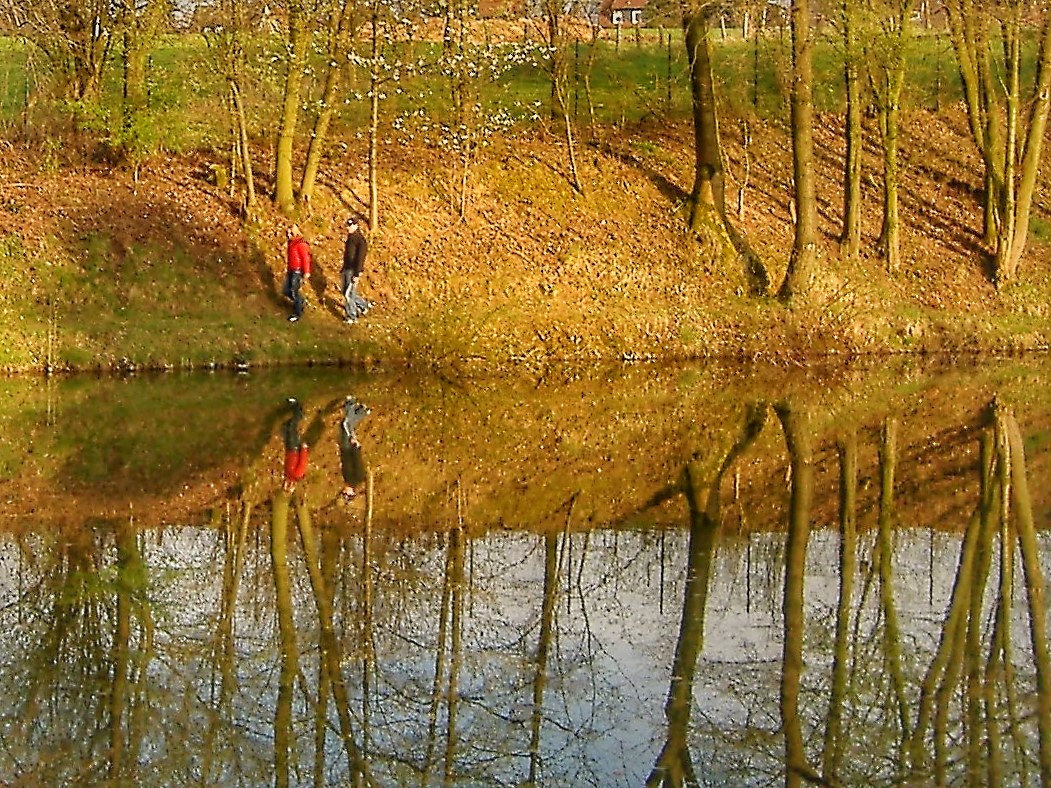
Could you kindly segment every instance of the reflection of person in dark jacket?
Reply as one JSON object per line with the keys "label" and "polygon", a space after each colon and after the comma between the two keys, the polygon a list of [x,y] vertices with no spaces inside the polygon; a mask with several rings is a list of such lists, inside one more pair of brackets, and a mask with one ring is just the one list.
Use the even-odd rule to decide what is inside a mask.
{"label": "reflection of person in dark jacket", "polygon": [[346,500],[353,498],[366,479],[366,470],[361,451],[361,446],[356,435],[356,426],[372,411],[349,395],[344,402],[344,417],[340,425],[339,442],[341,469],[344,485],[340,494]]}
{"label": "reflection of person in dark jacket", "polygon": [[301,404],[296,400],[291,398],[287,401],[292,413],[282,427],[282,433],[285,451],[283,489],[288,492],[294,491],[296,484],[305,477],[309,458],[309,447],[303,440],[300,433],[300,424],[303,417],[303,410]]}

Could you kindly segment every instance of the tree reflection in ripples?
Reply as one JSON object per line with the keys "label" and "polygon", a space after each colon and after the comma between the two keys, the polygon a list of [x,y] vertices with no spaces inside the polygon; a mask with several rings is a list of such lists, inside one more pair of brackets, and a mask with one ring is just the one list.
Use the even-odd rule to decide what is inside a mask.
{"label": "tree reflection in ripples", "polygon": [[[962,369],[629,369],[543,381],[446,381],[328,371],[134,380],[10,382],[0,465],[5,516],[0,534],[1,641],[0,779],[3,783],[481,785],[902,784],[1051,784],[1051,685],[1045,593],[1049,512],[1047,369],[1015,362]],[[372,414],[356,427],[367,481],[353,497],[342,495],[340,428],[347,394],[367,403]],[[304,460],[296,484],[287,485],[287,397],[302,404]]]}

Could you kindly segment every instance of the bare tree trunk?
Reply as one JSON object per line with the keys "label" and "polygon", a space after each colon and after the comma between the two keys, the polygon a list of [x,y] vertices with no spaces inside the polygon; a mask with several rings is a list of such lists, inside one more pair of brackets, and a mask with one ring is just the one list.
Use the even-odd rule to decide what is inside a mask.
{"label": "bare tree trunk", "polygon": [[1009,281],[1015,278],[1027,244],[1030,214],[1038,179],[1051,100],[1051,14],[1045,9],[1045,17],[1037,66],[1038,72],[1034,93],[1035,99],[1031,102],[1027,130],[1020,160],[1019,175],[1015,208],[1013,235],[1010,243],[1011,257],[1004,261],[1004,280]]}
{"label": "bare tree trunk", "polygon": [[899,162],[899,110],[896,98],[893,103],[880,111],[879,121],[883,151],[883,162],[884,168],[883,189],[884,197],[882,226],[876,247],[883,257],[888,272],[892,272],[900,268]]}
{"label": "bare tree trunk", "polygon": [[811,28],[810,0],[791,0],[792,54],[791,122],[793,145],[793,168],[795,192],[796,218],[794,240],[785,276],[778,293],[779,299],[788,302],[809,292],[817,264],[817,219],[813,143],[813,38]]}
{"label": "bare tree trunk", "polygon": [[274,199],[281,211],[289,216],[295,211],[295,198],[293,186],[293,159],[295,134],[300,108],[305,50],[309,31],[305,11],[299,2],[292,2],[288,7],[287,65],[280,125],[275,162],[275,190]]}
{"label": "bare tree trunk", "polygon": [[231,80],[230,84],[231,96],[234,107],[238,139],[238,148],[241,166],[246,188],[245,211],[246,217],[253,218],[256,212],[256,196],[254,184],[254,174],[250,151],[246,117],[239,87],[236,81]]}
{"label": "bare tree trunk", "polygon": [[563,125],[563,131],[566,140],[570,183],[574,190],[583,195],[584,191],[579,175],[570,103],[568,99],[568,82],[569,76],[568,53],[568,42],[562,30],[562,18],[564,13],[561,4],[555,0],[548,0],[543,7],[544,18],[547,26],[547,42],[550,54],[550,72],[552,105],[551,110],[552,119],[559,118]]}
{"label": "bare tree trunk", "polygon": [[378,0],[374,0],[372,8],[370,59],[370,112],[368,157],[369,215],[368,219],[370,230],[374,231],[378,228],[379,222],[378,155],[379,120],[379,79],[380,33]]}
{"label": "bare tree trunk", "polygon": [[303,176],[301,181],[299,197],[303,203],[309,203],[313,196],[318,170],[328,131],[342,89],[342,76],[349,47],[349,32],[353,27],[351,10],[352,6],[349,0],[341,0],[333,10],[337,16],[335,29],[329,29],[329,42],[326,54],[327,66],[320,110],[316,119],[308,148]]}
{"label": "bare tree trunk", "polygon": [[725,213],[725,183],[715,103],[714,85],[711,67],[710,48],[707,32],[710,10],[704,9],[683,16],[684,38],[690,70],[691,99],[694,125],[694,184],[690,199],[689,227],[695,231],[701,229],[705,219],[710,221],[713,216],[721,220]]}
{"label": "bare tree trunk", "polygon": [[[971,132],[985,165],[985,241],[992,251],[994,263],[994,280],[998,287],[1016,278],[1026,245],[1033,195],[1038,176],[1051,97],[1051,13],[1044,7],[1033,10],[1042,16],[1036,63],[1036,79],[1023,91],[1020,70],[1023,13],[1028,13],[1020,4],[991,4],[960,0],[946,5],[947,20],[963,87]],[[990,31],[999,31],[1001,51],[1005,54],[1003,66],[992,62],[993,43]],[[1028,106],[1028,115],[1021,110]]]}
{"label": "bare tree trunk", "polygon": [[853,0],[843,0],[841,7],[843,45],[844,49],[844,75],[846,94],[845,132],[846,149],[843,178],[844,199],[840,240],[844,258],[855,260],[860,252],[862,203],[861,186],[861,161],[863,148],[862,129],[862,101],[860,93],[859,61],[860,55]]}

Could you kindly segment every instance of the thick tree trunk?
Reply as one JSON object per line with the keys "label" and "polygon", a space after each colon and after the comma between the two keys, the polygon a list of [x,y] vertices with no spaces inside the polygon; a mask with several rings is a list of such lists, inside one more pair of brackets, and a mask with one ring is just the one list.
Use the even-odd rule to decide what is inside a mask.
{"label": "thick tree trunk", "polygon": [[705,217],[710,217],[713,210],[722,222],[725,216],[725,184],[716,111],[709,42],[707,34],[708,13],[704,11],[683,15],[684,38],[690,70],[690,82],[695,141],[694,184],[690,199],[689,227],[695,231],[699,230]]}
{"label": "thick tree trunk", "polygon": [[799,296],[805,296],[809,291],[817,263],[817,219],[813,145],[813,104],[811,12],[809,0],[792,0],[791,15],[792,39],[792,54],[791,123],[793,143],[793,169],[795,192],[796,218],[794,240],[785,276],[778,294],[781,300],[788,302]]}
{"label": "thick tree trunk", "polygon": [[283,213],[290,215],[295,211],[295,198],[293,186],[293,158],[295,132],[299,114],[304,53],[307,29],[300,9],[293,4],[289,11],[288,59],[280,127],[275,162],[275,201]]}

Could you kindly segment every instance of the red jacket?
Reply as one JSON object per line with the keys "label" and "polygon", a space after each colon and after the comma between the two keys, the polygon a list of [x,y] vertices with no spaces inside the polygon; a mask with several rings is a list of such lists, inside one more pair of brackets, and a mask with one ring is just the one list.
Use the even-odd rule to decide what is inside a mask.
{"label": "red jacket", "polygon": [[303,479],[307,470],[309,453],[307,445],[303,445],[298,449],[294,449],[286,451],[284,464],[285,478],[290,481],[299,481]]}
{"label": "red jacket", "polygon": [[288,240],[287,253],[287,267],[289,271],[301,271],[304,276],[311,274],[311,256],[309,247],[305,240],[300,236],[296,236]]}

